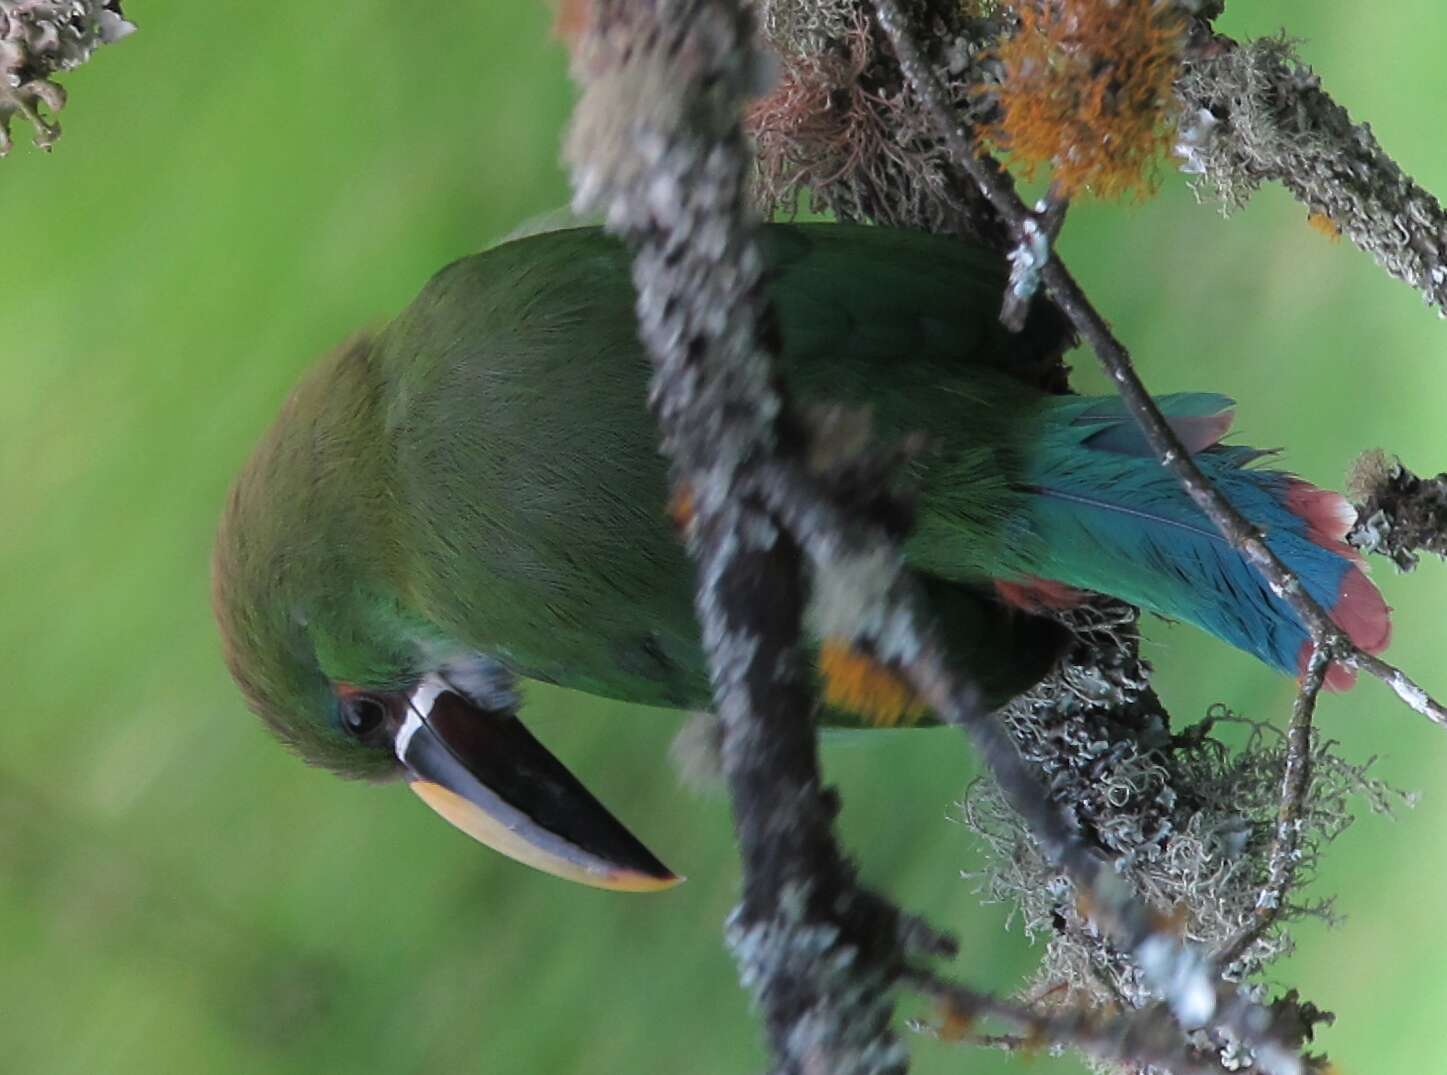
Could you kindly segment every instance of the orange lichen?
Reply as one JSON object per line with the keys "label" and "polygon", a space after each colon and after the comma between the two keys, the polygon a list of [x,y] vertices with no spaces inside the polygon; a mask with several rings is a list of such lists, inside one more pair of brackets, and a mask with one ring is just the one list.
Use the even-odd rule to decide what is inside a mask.
{"label": "orange lichen", "polygon": [[824,701],[830,706],[860,715],[877,727],[886,727],[913,724],[928,713],[928,708],[895,671],[838,639],[826,639],[819,649],[818,662],[823,682]]}
{"label": "orange lichen", "polygon": [[1333,242],[1340,241],[1342,232],[1331,218],[1324,213],[1313,211],[1308,214],[1307,219],[1308,224],[1315,230],[1326,236]]}
{"label": "orange lichen", "polygon": [[1047,166],[1060,193],[1069,197],[1085,192],[1106,198],[1154,192],[1156,162],[1173,140],[1168,108],[1180,69],[1185,24],[1177,5],[1150,0],[1011,0],[1019,28],[997,51],[1004,76],[993,92],[1001,108],[1001,118],[984,133],[1006,151],[1027,179]]}

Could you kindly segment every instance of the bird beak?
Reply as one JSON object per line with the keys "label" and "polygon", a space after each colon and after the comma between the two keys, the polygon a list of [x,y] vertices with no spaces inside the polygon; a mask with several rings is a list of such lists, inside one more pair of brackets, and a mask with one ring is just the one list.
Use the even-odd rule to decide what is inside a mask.
{"label": "bird beak", "polygon": [[395,737],[395,749],[412,790],[448,822],[495,850],[546,873],[598,888],[635,892],[660,891],[682,882],[646,848],[511,714],[483,710],[440,678],[428,675],[409,697],[407,714]]}

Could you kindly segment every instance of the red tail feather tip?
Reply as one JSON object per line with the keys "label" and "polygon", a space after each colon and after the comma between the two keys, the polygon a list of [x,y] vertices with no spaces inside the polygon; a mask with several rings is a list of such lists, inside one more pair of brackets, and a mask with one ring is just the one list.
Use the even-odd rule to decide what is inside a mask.
{"label": "red tail feather tip", "polygon": [[[1380,593],[1359,566],[1353,565],[1343,574],[1336,601],[1329,610],[1331,618],[1362,651],[1371,654],[1380,653],[1389,645],[1391,634],[1390,609]],[[1324,683],[1326,688],[1333,691],[1344,691],[1354,686],[1356,671],[1334,661],[1329,668]],[[1298,671],[1304,675],[1313,647],[1309,639],[1302,644],[1298,657]]]}
{"label": "red tail feather tip", "polygon": [[1214,415],[1187,417],[1173,417],[1168,419],[1168,423],[1176,433],[1189,454],[1195,454],[1218,444],[1229,431],[1234,420],[1235,413],[1234,409],[1227,409]]}
{"label": "red tail feather tip", "polygon": [[1284,500],[1288,510],[1308,524],[1308,536],[1314,543],[1338,553],[1358,563],[1362,562],[1362,556],[1344,540],[1356,522],[1356,511],[1344,497],[1335,492],[1319,488],[1299,479],[1290,479]]}
{"label": "red tail feather tip", "polygon": [[1006,604],[1031,612],[1039,612],[1045,610],[1062,610],[1076,607],[1087,599],[1090,594],[1059,582],[1032,576],[1028,576],[1015,581],[996,580],[994,585],[998,595]]}
{"label": "red tail feather tip", "polygon": [[[1362,555],[1344,541],[1357,519],[1355,510],[1341,494],[1319,488],[1299,479],[1292,479],[1288,483],[1284,500],[1287,509],[1307,523],[1309,540],[1350,560],[1350,565],[1341,578],[1336,599],[1328,610],[1332,619],[1362,651],[1372,654],[1378,654],[1388,646],[1391,633],[1390,610],[1382,596],[1366,574]],[[1328,670],[1324,685],[1331,691],[1344,691],[1355,683],[1355,670],[1334,662]],[[1298,654],[1298,670],[1304,674],[1312,649],[1312,642],[1306,641]]]}

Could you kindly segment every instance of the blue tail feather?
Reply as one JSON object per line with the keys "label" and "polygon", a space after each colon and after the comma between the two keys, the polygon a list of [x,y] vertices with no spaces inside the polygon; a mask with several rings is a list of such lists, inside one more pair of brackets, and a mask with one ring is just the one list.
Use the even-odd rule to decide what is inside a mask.
{"label": "blue tail feather", "polygon": [[[1227,542],[1184,492],[1175,476],[1156,462],[1118,400],[1062,398],[1054,408],[1026,477],[1032,492],[1031,524],[1044,551],[1038,575],[1080,588],[1112,594],[1165,616],[1189,621],[1285,672],[1297,673],[1309,634],[1288,605],[1271,593],[1254,568]],[[1329,610],[1350,604],[1351,626],[1373,636],[1362,643],[1385,645],[1387,610],[1338,534],[1323,529],[1324,498],[1333,499],[1284,472],[1251,466],[1267,453],[1246,447],[1215,444],[1229,423],[1230,400],[1219,395],[1187,394],[1160,398],[1164,412],[1174,421],[1215,423],[1187,427],[1207,443],[1192,454],[1199,467],[1245,515],[1264,529],[1268,545],[1298,575],[1307,593]]]}

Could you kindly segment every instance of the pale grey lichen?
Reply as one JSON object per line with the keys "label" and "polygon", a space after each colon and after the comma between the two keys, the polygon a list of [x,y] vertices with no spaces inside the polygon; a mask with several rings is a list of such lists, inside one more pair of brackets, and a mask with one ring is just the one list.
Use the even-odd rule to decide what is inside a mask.
{"label": "pale grey lichen", "polygon": [[[1145,1008],[1164,997],[1184,1024],[1203,1014],[1208,1004],[1200,976],[1201,955],[1217,951],[1253,921],[1261,893],[1266,890],[1287,744],[1277,729],[1246,722],[1217,707],[1199,724],[1173,735],[1165,712],[1149,686],[1149,667],[1138,658],[1134,611],[1112,602],[1094,602],[1063,615],[1083,636],[1057,672],[1006,709],[1005,717],[1023,756],[1043,773],[1053,799],[1068,811],[1081,836],[1113,864],[1114,874],[1159,916],[1160,928],[1132,954],[1092,924],[1094,893],[1079,893],[991,782],[974,783],[959,805],[959,819],[984,840],[986,864],[968,874],[988,901],[1008,904],[1031,938],[1045,942],[1044,958],[1028,991],[1054,997],[1064,1006]],[[1369,766],[1343,760],[1333,742],[1317,738],[1312,747],[1313,784],[1301,811],[1301,841],[1295,883],[1276,921],[1219,972],[1228,982],[1249,979],[1292,948],[1290,924],[1304,917],[1330,918],[1330,901],[1309,902],[1300,896],[1313,879],[1320,853],[1351,821],[1353,796],[1380,813],[1409,799],[1369,775]],[[1245,743],[1233,751],[1210,733],[1232,724],[1247,730]],[[1163,958],[1176,938],[1186,943],[1175,962]]]}
{"label": "pale grey lichen", "polygon": [[1033,297],[1039,291],[1042,270],[1049,259],[1051,251],[1050,238],[1034,220],[1027,220],[1019,240],[1007,255],[1010,265],[1009,290],[1014,299],[1022,302]]}
{"label": "pale grey lichen", "polygon": [[1155,994],[1165,999],[1179,1023],[1188,1030],[1205,1027],[1216,1013],[1216,997],[1211,966],[1200,949],[1184,944],[1180,939],[1157,933],[1147,937],[1132,955]]}
{"label": "pale grey lichen", "polygon": [[805,55],[827,49],[857,27],[862,10],[859,0],[751,0],[758,24],[765,37],[783,52]]}
{"label": "pale grey lichen", "polygon": [[1184,111],[1177,122],[1177,140],[1173,148],[1173,153],[1180,161],[1179,170],[1190,176],[1207,175],[1208,167],[1203,151],[1209,146],[1212,134],[1219,122],[1209,108],[1198,108],[1192,113]]}
{"label": "pale grey lichen", "polygon": [[809,909],[814,897],[807,884],[784,887],[771,918],[754,921],[737,909],[726,922],[725,940],[739,967],[741,984],[753,993],[756,1003],[768,1011],[771,991],[789,989],[797,982],[808,982],[809,1007],[792,1013],[787,1031],[787,1056],[798,1062],[791,1070],[847,1075],[900,1075],[908,1069],[908,1051],[889,1028],[890,1009],[879,1002],[894,991],[894,976],[890,967],[862,959],[859,950],[846,940],[838,928],[820,920]]}
{"label": "pale grey lichen", "polygon": [[831,554],[815,562],[808,621],[811,632],[815,637],[859,637],[877,638],[884,633],[892,612],[891,598],[903,567],[903,556],[899,549],[882,544],[857,549],[819,550]]}
{"label": "pale grey lichen", "polygon": [[17,114],[35,127],[34,145],[48,151],[59,137],[62,129],[54,117],[66,104],[65,90],[51,79],[56,74],[84,64],[98,48],[130,35],[137,27],[122,16],[120,0],[0,0],[0,156],[7,155],[12,147],[10,124]]}

